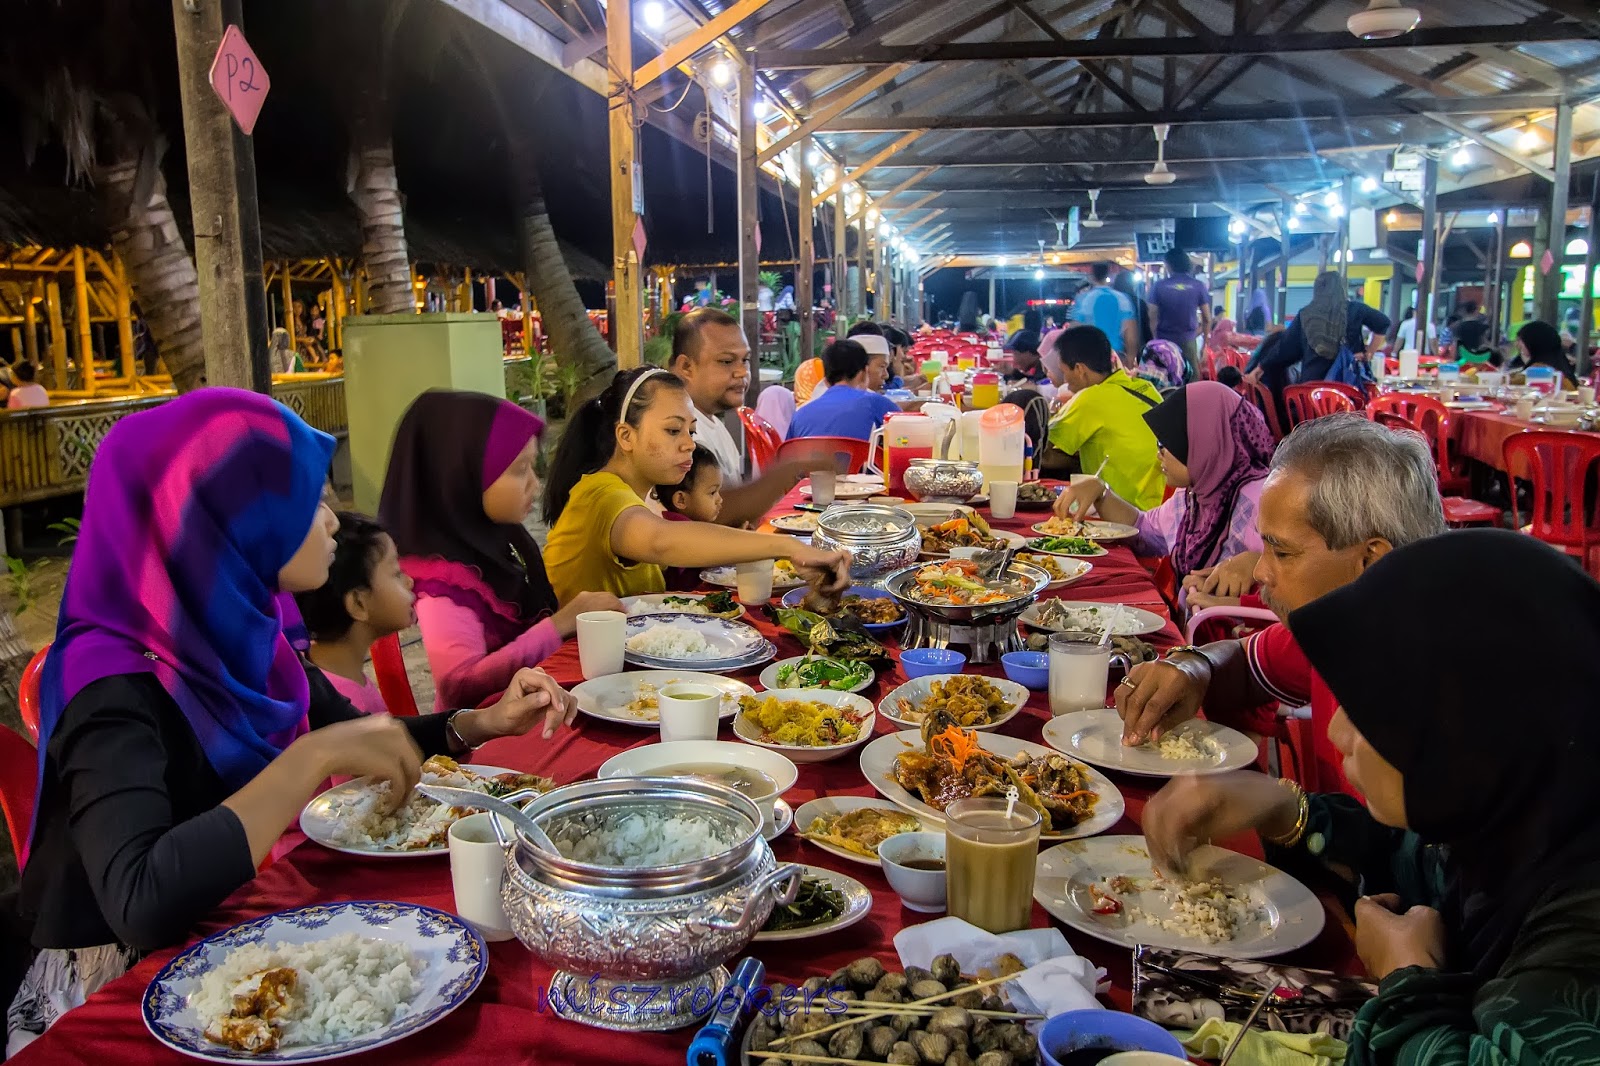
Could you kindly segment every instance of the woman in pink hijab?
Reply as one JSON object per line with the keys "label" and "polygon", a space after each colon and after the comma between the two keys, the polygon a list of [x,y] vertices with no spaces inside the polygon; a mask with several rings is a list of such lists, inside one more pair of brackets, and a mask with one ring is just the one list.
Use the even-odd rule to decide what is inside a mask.
{"label": "woman in pink hijab", "polygon": [[1260,552],[1263,546],[1255,524],[1260,495],[1275,444],[1258,409],[1226,386],[1207,380],[1186,386],[1143,415],[1158,440],[1160,462],[1168,485],[1177,489],[1168,500],[1150,511],[1141,511],[1093,479],[1066,490],[1079,506],[1068,511],[1081,517],[1094,508],[1104,520],[1137,526],[1139,534],[1131,546],[1141,556],[1170,556],[1179,578],[1243,552]]}

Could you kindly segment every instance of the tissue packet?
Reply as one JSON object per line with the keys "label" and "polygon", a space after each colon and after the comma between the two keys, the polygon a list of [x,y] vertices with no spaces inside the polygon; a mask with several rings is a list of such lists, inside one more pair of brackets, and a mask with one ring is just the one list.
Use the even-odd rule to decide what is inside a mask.
{"label": "tissue packet", "polygon": [[1201,953],[1145,946],[1135,948],[1132,1005],[1135,1013],[1169,1029],[1195,1029],[1212,1017],[1242,1023],[1249,1014],[1255,998],[1272,985],[1283,985],[1301,993],[1292,1003],[1267,1003],[1255,1024],[1271,1030],[1292,1033],[1324,1033],[1347,1041],[1358,1009],[1377,993],[1377,984],[1358,978],[1341,976],[1325,971],[1252,960],[1228,959]]}

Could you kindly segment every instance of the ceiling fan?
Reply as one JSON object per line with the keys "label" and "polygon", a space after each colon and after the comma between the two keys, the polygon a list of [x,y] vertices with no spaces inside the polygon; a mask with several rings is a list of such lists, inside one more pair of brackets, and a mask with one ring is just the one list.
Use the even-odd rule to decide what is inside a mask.
{"label": "ceiling fan", "polygon": [[1091,204],[1090,215],[1079,222],[1081,226],[1087,228],[1099,228],[1104,226],[1104,221],[1099,218],[1097,212],[1097,202],[1101,189],[1089,189],[1088,194]]}
{"label": "ceiling fan", "polygon": [[1162,186],[1169,185],[1175,182],[1177,176],[1169,170],[1164,158],[1164,151],[1166,139],[1170,130],[1170,125],[1164,124],[1158,124],[1153,127],[1158,146],[1158,158],[1153,167],[1152,171],[1144,176],[1144,180],[1147,184]]}
{"label": "ceiling fan", "polygon": [[1054,248],[1059,251],[1067,250],[1064,240],[1064,230],[1067,223],[1060,220],[1055,220],[1054,224],[1057,231],[1057,239]]}

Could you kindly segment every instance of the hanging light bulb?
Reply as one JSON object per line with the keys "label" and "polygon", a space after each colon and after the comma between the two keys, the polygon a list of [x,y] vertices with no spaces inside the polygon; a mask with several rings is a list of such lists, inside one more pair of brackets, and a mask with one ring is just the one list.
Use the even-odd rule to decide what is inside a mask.
{"label": "hanging light bulb", "polygon": [[763,97],[759,95],[755,99],[753,111],[757,121],[764,121],[770,112],[771,106],[769,102]]}
{"label": "hanging light bulb", "polygon": [[831,166],[824,169],[821,174],[821,180],[825,186],[830,186],[834,183],[836,175],[834,170]]}
{"label": "hanging light bulb", "polygon": [[1045,272],[1043,268],[1035,268],[1034,275],[1035,280],[1042,281],[1045,277]]}
{"label": "hanging light bulb", "polygon": [[1471,163],[1472,156],[1466,145],[1461,145],[1452,155],[1450,161],[1452,167],[1458,170],[1466,169]]}
{"label": "hanging light bulb", "polygon": [[1399,221],[1399,217],[1397,212],[1390,210],[1385,216],[1385,224],[1391,227],[1395,226]]}
{"label": "hanging light bulb", "polygon": [[731,71],[727,61],[719,60],[711,68],[710,75],[714,84],[720,87],[726,86],[731,78]]}
{"label": "hanging light bulb", "polygon": [[1003,255],[997,257],[996,261],[996,265],[1003,268],[1007,262],[1007,257]]}
{"label": "hanging light bulb", "polygon": [[1345,209],[1344,204],[1340,201],[1336,201],[1328,206],[1328,213],[1331,217],[1336,218],[1342,217],[1345,213]]}
{"label": "hanging light bulb", "polygon": [[869,225],[874,225],[877,221],[879,216],[877,210],[874,208],[869,208],[866,214],[866,220]]}
{"label": "hanging light bulb", "polygon": [[1303,215],[1307,213],[1308,209],[1306,205],[1303,202],[1297,201],[1293,204],[1292,213],[1295,215]]}
{"label": "hanging light bulb", "polygon": [[1531,245],[1526,241],[1519,241],[1513,245],[1509,252],[1509,257],[1516,259],[1526,259],[1531,258]]}
{"label": "hanging light bulb", "polygon": [[1342,200],[1340,194],[1337,190],[1330,190],[1324,197],[1324,205],[1330,209],[1343,206]]}
{"label": "hanging light bulb", "polygon": [[813,149],[806,155],[806,161],[808,165],[814,168],[820,164],[822,159],[821,153],[817,149]]}
{"label": "hanging light bulb", "polygon": [[1521,152],[1533,152],[1541,148],[1542,142],[1536,127],[1529,125],[1523,129],[1517,140],[1516,145]]}
{"label": "hanging light bulb", "polygon": [[1145,280],[1145,275],[1143,271],[1139,270],[1135,270],[1133,273],[1133,279],[1136,284],[1141,283]]}
{"label": "hanging light bulb", "polygon": [[1500,216],[1498,212],[1491,211],[1486,217],[1486,224],[1493,226],[1498,225],[1500,221]]}
{"label": "hanging light bulb", "polygon": [[1292,215],[1287,219],[1287,225],[1290,230],[1298,230],[1300,227],[1300,222],[1298,218]]}
{"label": "hanging light bulb", "polygon": [[1360,185],[1361,192],[1369,195],[1378,191],[1379,185],[1377,180],[1369,176],[1362,178]]}
{"label": "hanging light bulb", "polygon": [[665,25],[665,10],[660,0],[649,0],[641,8],[642,20],[648,28],[658,30]]}

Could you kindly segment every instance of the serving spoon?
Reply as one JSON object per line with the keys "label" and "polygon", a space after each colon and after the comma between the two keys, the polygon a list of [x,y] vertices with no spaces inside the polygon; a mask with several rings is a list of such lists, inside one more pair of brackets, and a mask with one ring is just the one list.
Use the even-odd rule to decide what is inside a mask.
{"label": "serving spoon", "polygon": [[[537,847],[555,856],[560,856],[561,852],[540,826],[515,803],[542,795],[534,789],[521,789],[503,798],[492,796],[475,790],[447,785],[418,783],[416,790],[431,799],[449,806],[460,806],[489,811],[511,822]],[[504,847],[511,844],[498,820],[490,820],[499,843]]]}

